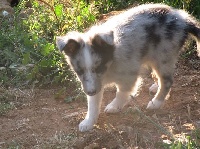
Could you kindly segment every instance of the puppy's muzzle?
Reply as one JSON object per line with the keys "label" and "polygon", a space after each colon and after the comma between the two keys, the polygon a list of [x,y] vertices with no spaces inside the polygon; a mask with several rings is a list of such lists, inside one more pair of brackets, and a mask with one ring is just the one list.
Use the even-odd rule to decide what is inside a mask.
{"label": "puppy's muzzle", "polygon": [[97,92],[96,90],[92,90],[85,93],[90,96],[93,96],[98,93]]}

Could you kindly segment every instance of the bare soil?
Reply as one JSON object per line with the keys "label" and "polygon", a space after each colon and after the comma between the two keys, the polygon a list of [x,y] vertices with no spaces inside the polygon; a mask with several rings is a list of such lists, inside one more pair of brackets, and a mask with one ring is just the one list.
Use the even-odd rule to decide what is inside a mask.
{"label": "bare soil", "polygon": [[188,60],[179,60],[175,74],[175,80],[171,91],[170,98],[166,101],[165,105],[162,109],[155,111],[146,111],[147,102],[154,96],[149,94],[148,88],[152,85],[152,81],[151,77],[146,75],[138,97],[125,107],[122,111],[117,114],[107,114],[103,112],[105,107],[115,96],[115,88],[109,88],[105,90],[101,114],[97,124],[93,130],[82,133],[78,131],[78,125],[83,119],[87,110],[87,104],[85,99],[78,99],[69,103],[65,102],[66,95],[71,93],[70,88],[58,98],[54,98],[61,88],[46,89],[22,90],[16,89],[15,96],[14,105],[18,105],[15,108],[0,116],[0,148],[25,148],[29,149],[34,148],[72,148],[79,149],[83,148],[88,149],[113,148],[115,149],[120,148],[147,148],[151,149],[158,148],[164,148],[161,143],[164,141],[170,141],[174,138],[184,139],[188,135],[193,136],[194,130],[200,128],[200,74],[199,59],[192,60]]}

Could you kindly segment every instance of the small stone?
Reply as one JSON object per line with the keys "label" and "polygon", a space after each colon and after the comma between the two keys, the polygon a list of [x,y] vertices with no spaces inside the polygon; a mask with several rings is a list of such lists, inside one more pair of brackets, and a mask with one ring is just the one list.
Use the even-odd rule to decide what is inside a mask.
{"label": "small stone", "polygon": [[163,140],[163,143],[168,144],[172,144],[172,142],[171,141],[167,139],[168,140]]}
{"label": "small stone", "polygon": [[10,14],[8,12],[4,10],[2,13],[4,17]]}

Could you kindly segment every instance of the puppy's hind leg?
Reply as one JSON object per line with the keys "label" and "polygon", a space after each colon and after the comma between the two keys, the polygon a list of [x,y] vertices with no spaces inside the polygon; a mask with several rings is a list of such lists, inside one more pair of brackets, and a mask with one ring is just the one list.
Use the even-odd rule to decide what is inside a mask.
{"label": "puppy's hind leg", "polygon": [[159,87],[157,82],[154,82],[149,88],[149,93],[151,93],[155,94],[157,91]]}
{"label": "puppy's hind leg", "polygon": [[152,94],[156,94],[158,90],[159,86],[158,85],[158,79],[157,79],[155,74],[153,71],[151,74],[154,81],[154,82],[149,88],[149,93]]}

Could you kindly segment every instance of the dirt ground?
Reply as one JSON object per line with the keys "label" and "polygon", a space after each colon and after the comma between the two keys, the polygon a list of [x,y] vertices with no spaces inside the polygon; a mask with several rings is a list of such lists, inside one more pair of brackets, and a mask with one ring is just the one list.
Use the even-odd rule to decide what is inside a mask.
{"label": "dirt ground", "polygon": [[155,111],[147,111],[146,106],[149,100],[153,97],[148,90],[152,83],[152,79],[148,76],[145,77],[138,97],[132,101],[118,114],[107,114],[103,112],[105,107],[115,96],[115,88],[109,88],[105,90],[101,114],[97,124],[93,130],[82,133],[78,131],[78,125],[83,119],[87,110],[87,104],[85,100],[81,98],[68,103],[65,102],[66,95],[70,94],[70,90],[66,91],[58,100],[55,96],[62,88],[46,89],[23,90],[15,89],[15,100],[13,101],[15,108],[0,116],[0,148],[42,149],[46,148],[51,149],[58,148],[91,149],[95,148],[99,149],[106,148],[120,149],[127,148],[131,149],[136,148],[147,148],[151,149],[158,148],[165,148],[162,146],[163,142],[169,143],[173,138],[178,138],[184,140],[187,135],[193,136],[194,130],[200,128],[200,59],[198,58],[194,60],[189,59],[179,60],[174,77],[175,79],[171,92],[170,98],[166,101],[165,105],[162,109]]}

